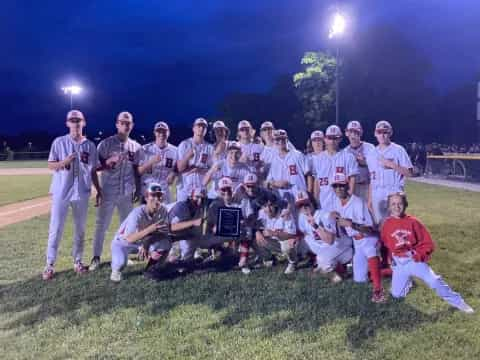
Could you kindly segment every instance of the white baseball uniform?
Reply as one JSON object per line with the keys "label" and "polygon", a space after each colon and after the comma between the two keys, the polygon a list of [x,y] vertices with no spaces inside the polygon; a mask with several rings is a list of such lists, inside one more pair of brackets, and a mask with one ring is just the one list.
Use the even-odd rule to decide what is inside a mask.
{"label": "white baseball uniform", "polygon": [[226,177],[230,178],[232,182],[232,188],[235,189],[241,184],[245,176],[250,172],[248,167],[245,163],[238,162],[233,166],[230,165],[227,160],[221,160],[214,164],[219,166],[219,170],[213,174],[211,179],[212,183],[209,189],[208,194],[208,198],[213,199],[218,198],[218,182],[221,178]]}
{"label": "white baseball uniform", "polygon": [[[345,227],[345,231],[350,238],[352,238],[355,251],[354,250],[353,263],[353,277],[355,282],[366,282],[368,279],[368,259],[379,255],[378,251],[379,245],[378,236],[369,234],[367,235],[359,232],[350,227]],[[373,220],[366,203],[362,198],[352,195],[346,204],[342,204],[341,200],[337,197],[333,210],[338,212],[342,218],[349,219],[356,224],[368,226],[373,226]]]}
{"label": "white baseball uniform", "polygon": [[344,264],[349,262],[352,258],[353,253],[352,248],[352,241],[342,229],[338,229],[335,220],[331,219],[329,211],[317,210],[313,215],[316,225],[322,225],[329,232],[336,235],[334,242],[331,244],[324,242],[315,232],[313,228],[309,223],[305,214],[301,213],[299,216],[298,223],[299,230],[303,233],[305,242],[306,242],[310,250],[316,255],[317,265],[318,268],[325,272],[333,271],[338,263]]}
{"label": "white baseball uniform", "polygon": [[247,158],[246,165],[249,167],[250,171],[258,176],[260,176],[261,169],[260,165],[261,159],[261,155],[264,149],[264,145],[251,142],[246,144],[240,143],[242,156]]}
{"label": "white baseball uniform", "polygon": [[[276,217],[269,217],[264,211],[260,211],[258,218],[261,222],[265,230],[276,231],[281,231],[292,235],[292,238],[295,238],[297,233],[297,229],[294,218],[290,215],[282,215],[280,211]],[[296,256],[296,248],[290,244],[288,240],[281,240],[275,237],[264,238],[267,242],[267,246],[261,246],[257,249],[261,257],[266,258],[270,252],[280,253],[286,255],[289,263],[295,263],[297,259]]]}
{"label": "white baseball uniform", "polygon": [[407,168],[414,168],[407,153],[403,147],[395,143],[391,142],[385,149],[380,149],[378,145],[368,155],[367,162],[370,173],[370,181],[372,200],[373,213],[375,222],[378,224],[388,215],[387,202],[388,195],[397,192],[404,191],[405,180],[403,175],[392,169],[386,168],[381,165],[380,160],[382,158],[393,161],[400,166]]}
{"label": "white baseball uniform", "polygon": [[[138,166],[141,153],[141,145],[128,137],[123,143],[117,135],[113,135],[100,142],[98,146],[98,154],[102,169],[100,178],[100,182],[103,192],[103,200],[96,212],[96,224],[95,233],[93,241],[93,257],[100,257],[103,251],[103,246],[106,232],[111,223],[114,210],[117,208],[119,216],[120,222],[123,222],[133,208],[133,195],[136,189],[135,172],[134,167]],[[120,161],[108,169],[105,164],[106,160],[111,157],[116,155],[120,156]]]}
{"label": "white baseball uniform", "polygon": [[189,160],[188,167],[185,171],[181,173],[177,183],[177,200],[183,201],[187,199],[191,191],[196,187],[203,187],[202,181],[206,171],[210,168],[213,163],[213,155],[214,149],[212,145],[204,141],[202,143],[196,144],[192,137],[181,142],[178,147],[178,160],[183,159],[189,150],[193,148],[194,156]]}
{"label": "white baseball uniform", "polygon": [[331,185],[336,173],[344,173],[348,179],[349,177],[355,176],[359,173],[357,161],[351,153],[342,150],[332,155],[330,155],[326,150],[318,154],[312,156],[312,160],[313,166],[312,173],[314,173],[320,189],[319,202],[321,209],[329,211],[333,208],[336,197],[335,193]]}
{"label": "white baseball uniform", "polygon": [[[264,163],[263,167],[263,171],[265,175],[268,175],[272,161],[273,161],[276,154],[278,154],[278,150],[275,146],[271,146],[265,145],[262,152],[260,156],[260,160]],[[287,143],[287,149],[290,151],[296,151],[296,149],[294,145],[289,141]]]}
{"label": "white baseball uniform", "polygon": [[142,192],[144,194],[149,184],[153,182],[160,184],[164,193],[163,198],[165,203],[169,203],[174,200],[171,193],[169,184],[167,182],[167,177],[175,171],[175,167],[178,157],[177,147],[168,143],[165,147],[161,148],[154,142],[144,145],[139,164],[143,165],[149,161],[153,156],[160,156],[160,161],[154,165],[146,172],[142,176]]}
{"label": "white baseball uniform", "polygon": [[267,178],[267,181],[279,181],[288,180],[290,185],[288,189],[277,189],[280,196],[291,204],[294,203],[296,194],[300,191],[306,191],[307,186],[306,185],[305,174],[309,171],[307,159],[301,152],[295,150],[289,151],[283,156],[278,153],[274,155]]}
{"label": "white baseball uniform", "polygon": [[91,174],[98,166],[98,159],[97,150],[93,142],[85,138],[79,143],[75,142],[70,135],[58,137],[53,141],[50,151],[48,161],[53,162],[62,161],[72,154],[75,154],[75,158],[70,165],[63,169],[58,170],[53,173],[50,191],[52,195],[52,202],[47,251],[47,264],[54,264],[56,260],[58,247],[63,235],[64,226],[68,211],[69,206],[72,207],[74,226],[73,244],[72,255],[75,261],[79,261],[82,259],[84,244],[85,228],[88,206],[92,183]]}
{"label": "white baseball uniform", "polygon": [[[139,249],[142,245],[140,242],[130,243],[125,239],[130,235],[143,230],[154,223],[168,223],[167,212],[166,207],[162,205],[160,209],[153,216],[149,215],[144,204],[132,210],[125,220],[121,224],[111,244],[112,261],[111,266],[113,271],[121,271],[126,264],[128,259],[128,254],[134,253],[138,253]],[[171,246],[170,240],[165,236],[153,234],[148,235],[153,237],[149,248],[149,252],[156,251],[162,252],[166,256]]]}
{"label": "white baseball uniform", "polygon": [[[358,173],[355,177],[355,189],[354,193],[361,198],[366,201],[368,200],[368,188],[370,181],[370,177],[369,170],[367,165],[360,165],[357,160],[358,168]],[[355,148],[349,145],[342,150],[349,152],[353,155],[355,159],[360,155],[366,159],[369,153],[375,149],[374,145],[370,143],[362,141],[359,147]]]}

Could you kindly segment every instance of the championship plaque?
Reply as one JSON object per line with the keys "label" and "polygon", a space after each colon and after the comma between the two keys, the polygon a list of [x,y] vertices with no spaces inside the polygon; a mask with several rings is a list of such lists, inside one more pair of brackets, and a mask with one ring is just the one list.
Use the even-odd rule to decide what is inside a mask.
{"label": "championship plaque", "polygon": [[223,237],[240,237],[240,226],[241,208],[219,207],[217,213],[217,218],[216,235]]}

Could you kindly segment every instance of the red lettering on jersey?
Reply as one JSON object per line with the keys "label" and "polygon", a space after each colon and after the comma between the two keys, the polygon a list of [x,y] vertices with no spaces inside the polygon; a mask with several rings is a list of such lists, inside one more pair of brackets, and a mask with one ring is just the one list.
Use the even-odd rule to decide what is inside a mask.
{"label": "red lettering on jersey", "polygon": [[166,168],[172,168],[173,166],[173,159],[171,158],[166,158],[165,165]]}
{"label": "red lettering on jersey", "polygon": [[293,165],[289,165],[289,169],[290,175],[296,175],[298,174],[296,165],[294,163]]}
{"label": "red lettering on jersey", "polygon": [[337,166],[336,169],[336,173],[343,173],[345,172],[345,168],[342,166]]}
{"label": "red lettering on jersey", "polygon": [[328,177],[318,178],[319,184],[321,186],[327,186],[329,185],[329,181]]}
{"label": "red lettering on jersey", "polygon": [[253,161],[260,161],[260,153],[253,153]]}
{"label": "red lettering on jersey", "polygon": [[202,152],[201,159],[201,163],[205,164],[207,163],[208,155],[209,154],[203,153]]}
{"label": "red lettering on jersey", "polygon": [[87,152],[82,152],[80,156],[80,161],[83,163],[88,164],[89,160],[89,153]]}

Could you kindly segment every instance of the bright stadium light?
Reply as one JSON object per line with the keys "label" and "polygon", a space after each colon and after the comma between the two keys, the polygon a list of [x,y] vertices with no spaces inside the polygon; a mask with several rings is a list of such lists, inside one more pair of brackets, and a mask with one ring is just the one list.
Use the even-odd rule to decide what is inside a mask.
{"label": "bright stadium light", "polygon": [[329,32],[329,37],[330,39],[334,37],[341,36],[345,31],[346,26],[346,22],[345,17],[341,14],[342,13],[336,12],[333,18],[332,25]]}
{"label": "bright stadium light", "polygon": [[[329,32],[329,39],[337,38],[341,37],[344,33],[346,28],[346,18],[338,11],[334,14],[331,26]],[[336,99],[336,111],[335,122],[338,126],[339,120],[339,87],[339,45],[337,41],[336,48],[336,66],[335,70],[336,76],[335,75]]]}
{"label": "bright stadium light", "polygon": [[63,87],[62,88],[63,93],[70,96],[70,109],[73,109],[73,96],[76,95],[80,94],[83,90],[83,88],[77,85],[72,85]]}

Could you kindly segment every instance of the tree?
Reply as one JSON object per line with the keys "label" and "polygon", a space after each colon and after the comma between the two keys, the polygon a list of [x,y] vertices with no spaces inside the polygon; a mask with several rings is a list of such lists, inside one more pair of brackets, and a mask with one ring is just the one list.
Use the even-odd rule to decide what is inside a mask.
{"label": "tree", "polygon": [[323,52],[306,52],[302,58],[301,63],[304,67],[303,71],[295,74],[293,80],[297,96],[302,106],[302,112],[301,116],[306,125],[310,130],[317,129],[324,129],[330,122],[333,112],[333,105],[335,101],[335,69],[337,64],[335,58]]}

